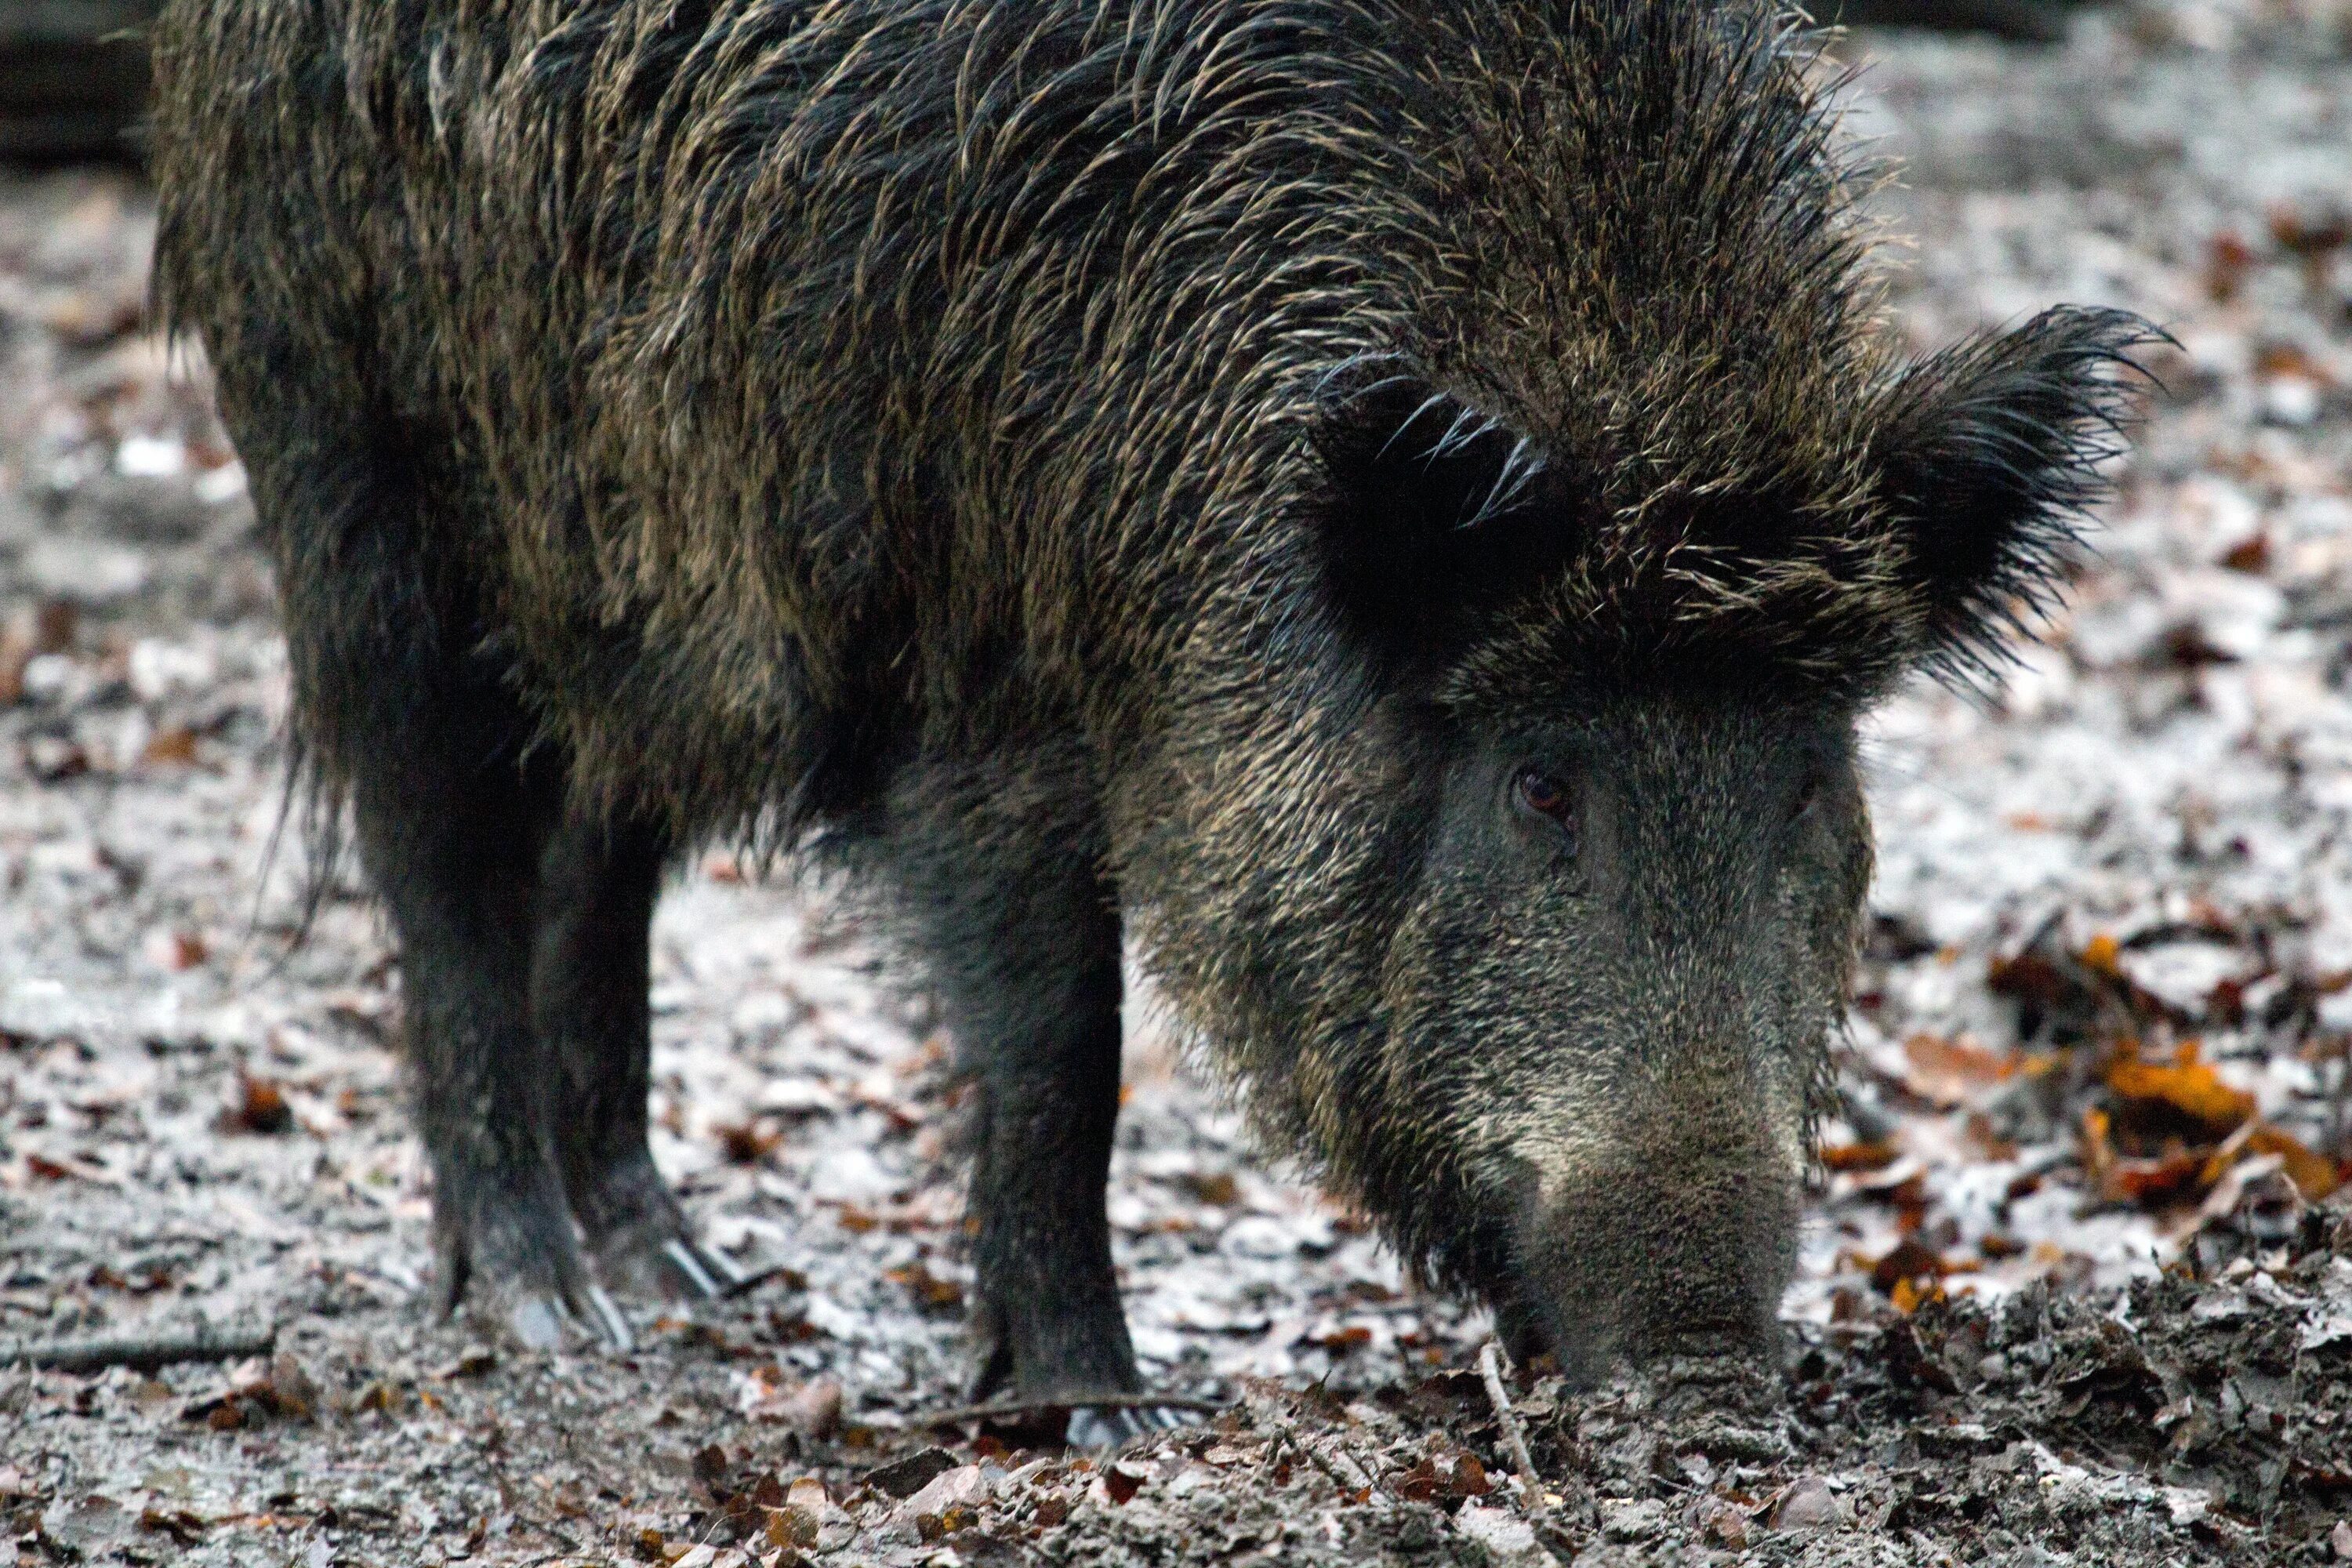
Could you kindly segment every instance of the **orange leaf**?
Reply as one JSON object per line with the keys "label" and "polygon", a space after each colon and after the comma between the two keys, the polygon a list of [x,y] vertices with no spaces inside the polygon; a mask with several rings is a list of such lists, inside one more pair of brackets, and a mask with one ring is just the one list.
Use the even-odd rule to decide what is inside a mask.
{"label": "orange leaf", "polygon": [[2111,1118],[2105,1110],[2087,1107],[2082,1114],[2082,1162],[2095,1178],[2114,1163],[2115,1156],[2110,1138]]}
{"label": "orange leaf", "polygon": [[2340,1179],[2335,1163],[2281,1130],[2264,1124],[2256,1126],[2245,1142],[2247,1151],[2256,1154],[2277,1154],[2283,1159],[2284,1172],[2306,1202],[2319,1202],[2336,1189]]}
{"label": "orange leaf", "polygon": [[2255,1113],[2255,1097],[2223,1083],[2210,1067],[2200,1061],[2194,1041],[2183,1046],[2178,1064],[2168,1067],[2131,1058],[2118,1060],[2106,1070],[2108,1088],[2122,1100],[2147,1105],[2166,1105],[2218,1132],[2228,1132],[2247,1121]]}
{"label": "orange leaf", "polygon": [[1947,1300],[1947,1294],[1941,1284],[1930,1283],[1923,1287],[1906,1278],[1896,1282],[1891,1293],[1891,1302],[1896,1310],[1907,1315],[1926,1302]]}

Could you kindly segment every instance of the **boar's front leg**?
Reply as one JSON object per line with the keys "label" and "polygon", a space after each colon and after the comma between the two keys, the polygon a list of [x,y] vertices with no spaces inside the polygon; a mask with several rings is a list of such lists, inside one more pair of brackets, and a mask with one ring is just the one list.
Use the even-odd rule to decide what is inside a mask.
{"label": "boar's front leg", "polygon": [[[1100,867],[1099,835],[1076,813],[1045,807],[1006,821],[1014,802],[1038,796],[1008,780],[956,811],[935,806],[927,822],[902,825],[887,849],[975,1100],[970,1205],[977,1279],[973,1329],[978,1356],[974,1397],[1007,1393],[1034,1402],[1139,1390],[1140,1383],[1113,1271],[1105,1198],[1120,1080],[1121,932],[1114,892]],[[1084,1410],[1071,1423],[1074,1440],[1108,1441],[1120,1435]],[[1122,1413],[1128,1424],[1158,1424],[1153,1414]]]}
{"label": "boar's front leg", "polygon": [[605,1284],[630,1292],[712,1298],[742,1287],[747,1277],[725,1258],[698,1246],[676,1199],[659,1175],[648,1151],[649,1036],[649,930],[667,851],[664,835],[650,825],[626,819],[613,823],[572,814],[552,831],[540,859],[539,915],[530,982],[534,1029],[555,1060],[552,1142],[567,1194]]}

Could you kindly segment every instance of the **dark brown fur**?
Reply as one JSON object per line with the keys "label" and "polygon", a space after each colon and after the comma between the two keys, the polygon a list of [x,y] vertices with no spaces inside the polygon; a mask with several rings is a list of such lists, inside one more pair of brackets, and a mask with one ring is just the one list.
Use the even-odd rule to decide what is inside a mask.
{"label": "dark brown fur", "polygon": [[[355,795],[364,853],[401,925],[451,1296],[471,1269],[580,1310],[565,1203],[610,1270],[604,1234],[680,1235],[665,1194],[594,1217],[596,1191],[644,1188],[641,994],[602,1043],[564,1044],[581,988],[614,950],[641,994],[642,927],[623,920],[583,957],[530,932],[569,918],[585,846],[815,838],[891,889],[982,1088],[976,1186],[984,1384],[1133,1385],[1103,1228],[1122,927],[1271,1133],[1370,1206],[1412,1259],[1580,1363],[1713,1329],[1754,1340],[1785,1277],[1809,1089],[1837,1009],[1869,857],[1850,742],[1854,714],[1911,668],[1972,667],[2062,565],[2136,327],[2119,316],[2063,310],[1916,366],[1895,359],[1808,54],[1769,13],[1680,0],[174,0],[159,37],[162,300],[206,340],[281,570],[305,756],[330,796]],[[1573,784],[1573,833],[1497,812],[1532,758]],[[536,1218],[476,1193],[538,1190]]]}

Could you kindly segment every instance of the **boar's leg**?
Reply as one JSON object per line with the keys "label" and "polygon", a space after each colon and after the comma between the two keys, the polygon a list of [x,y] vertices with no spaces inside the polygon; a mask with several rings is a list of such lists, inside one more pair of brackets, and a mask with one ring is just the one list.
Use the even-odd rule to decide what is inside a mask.
{"label": "boar's leg", "polygon": [[976,1084],[978,1130],[971,1191],[978,1289],[979,1393],[1008,1388],[1022,1394],[1134,1391],[1140,1385],[1113,1274],[1105,1199],[1119,1083],[1120,951],[1117,919],[1090,866],[1078,877],[1035,869],[1026,879],[975,887],[971,926],[939,967],[951,973],[943,998],[965,1068]]}
{"label": "boar's leg", "polygon": [[1140,1384],[1113,1272],[1105,1201],[1120,1075],[1121,935],[1114,893],[1100,869],[1099,836],[1084,811],[1037,810],[1008,822],[1007,803],[1040,804],[1030,780],[990,779],[955,807],[938,803],[897,826],[883,851],[903,895],[976,1102],[970,1205],[977,1279],[973,1325],[978,1358],[974,1397],[1007,1393],[1045,1403],[1057,1396],[1138,1391]]}
{"label": "boar's leg", "polygon": [[530,730],[510,697],[470,670],[448,670],[412,690],[380,667],[370,713],[378,739],[353,760],[354,805],[363,858],[397,928],[420,1131],[433,1167],[439,1307],[449,1311],[467,1294],[525,1345],[552,1349],[576,1322],[617,1346],[629,1341],[625,1321],[593,1282],[582,1254],[551,1145],[550,1066],[530,1026],[529,985],[540,854],[562,785],[542,763],[527,772],[517,759]]}
{"label": "boar's leg", "polygon": [[535,1030],[556,1064],[551,1136],[567,1194],[605,1284],[635,1293],[715,1297],[743,1285],[746,1277],[730,1261],[697,1245],[683,1213],[653,1163],[647,1142],[649,1078],[649,930],[666,857],[665,837],[650,826],[628,820],[615,824],[572,814],[551,832],[540,861],[539,910],[530,979],[530,1005]]}
{"label": "boar's leg", "polygon": [[[564,791],[561,759],[529,747],[538,727],[509,688],[508,664],[483,649],[488,626],[453,542],[478,531],[471,500],[436,482],[450,473],[446,443],[386,415],[366,381],[363,355],[268,319],[293,307],[274,298],[277,275],[224,286],[256,303],[222,359],[221,407],[247,468],[259,525],[278,564],[300,749],[323,797],[349,796],[362,862],[400,939],[406,1047],[418,1128],[435,1176],[436,1303],[446,1312],[466,1298],[527,1345],[556,1344],[581,1323],[609,1342],[626,1343],[627,1325],[590,1276],[549,1142],[546,1061],[530,1025],[529,983],[539,857]],[[331,262],[298,254],[285,276],[337,277]]]}

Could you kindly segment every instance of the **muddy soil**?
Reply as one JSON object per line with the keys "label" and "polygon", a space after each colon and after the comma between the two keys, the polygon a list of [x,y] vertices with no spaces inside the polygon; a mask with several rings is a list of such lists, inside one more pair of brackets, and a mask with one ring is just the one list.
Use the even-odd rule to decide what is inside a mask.
{"label": "muddy soil", "polygon": [[[2063,299],[2137,308],[2171,330],[2144,433],[2075,605],[1998,694],[1906,693],[1873,728],[1871,784],[1883,850],[1875,910],[1782,1367],[1688,1367],[1573,1396],[1535,1367],[1496,1369],[1509,1425],[1477,1367],[1484,1317],[1417,1292],[1357,1219],[1253,1154],[1230,1108],[1138,1003],[1111,1206],[1137,1344],[1159,1386],[1203,1401],[1202,1423],[1111,1455],[1065,1449],[1056,1420],[959,1422],[963,1289],[949,1045],[855,917],[824,889],[761,879],[713,850],[678,877],[656,924],[656,1154],[713,1242],[764,1278],[718,1308],[637,1310],[632,1354],[526,1357],[424,1313],[429,1192],[400,1106],[397,982],[386,932],[348,870],[297,946],[304,846],[278,837],[284,660],[241,473],[206,406],[202,366],[142,331],[152,198],[121,173],[0,176],[0,1532],[19,1563],[2314,1563],[2352,1557],[2352,1266],[2345,1258],[2346,1055],[2352,994],[2352,15],[2339,0],[2152,0],[2075,16],[2061,46],[1861,34],[1851,126],[1907,171],[1875,199],[1913,244],[1894,303],[1923,348]],[[74,1372],[7,1363],[93,1337],[152,1342],[204,1331],[259,1354]]]}

